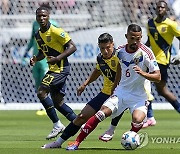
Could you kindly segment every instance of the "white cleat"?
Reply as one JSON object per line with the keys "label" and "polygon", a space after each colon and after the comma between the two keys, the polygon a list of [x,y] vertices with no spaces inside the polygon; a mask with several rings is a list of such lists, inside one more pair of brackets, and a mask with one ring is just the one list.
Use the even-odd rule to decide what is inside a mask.
{"label": "white cleat", "polygon": [[58,135],[64,131],[65,127],[63,124],[61,127],[54,127],[51,132],[46,138],[47,140],[57,137]]}
{"label": "white cleat", "polygon": [[109,131],[106,131],[103,135],[99,136],[99,140],[101,140],[105,142],[109,142],[108,141],[112,140],[113,136],[114,133],[110,133]]}
{"label": "white cleat", "polygon": [[53,141],[55,142],[52,142],[48,144],[43,145],[41,148],[44,149],[59,148],[61,148],[61,146],[57,141]]}

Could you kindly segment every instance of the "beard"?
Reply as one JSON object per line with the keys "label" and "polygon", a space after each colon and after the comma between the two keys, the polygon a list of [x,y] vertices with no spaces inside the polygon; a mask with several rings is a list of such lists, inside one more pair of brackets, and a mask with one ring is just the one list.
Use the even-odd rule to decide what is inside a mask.
{"label": "beard", "polygon": [[135,51],[136,51],[138,47],[138,45],[132,44],[128,47],[132,50]]}

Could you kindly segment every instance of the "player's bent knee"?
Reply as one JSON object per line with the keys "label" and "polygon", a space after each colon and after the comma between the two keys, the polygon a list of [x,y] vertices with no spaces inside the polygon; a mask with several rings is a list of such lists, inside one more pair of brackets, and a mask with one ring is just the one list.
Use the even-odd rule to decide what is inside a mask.
{"label": "player's bent knee", "polygon": [[103,121],[106,117],[104,112],[102,111],[98,111],[95,115],[97,119],[100,119],[98,120]]}
{"label": "player's bent knee", "polygon": [[37,97],[41,100],[45,98],[44,92],[42,91],[38,91],[37,93]]}
{"label": "player's bent knee", "polygon": [[133,122],[137,123],[141,123],[145,118],[145,116],[143,117],[133,117]]}
{"label": "player's bent knee", "polygon": [[80,124],[84,124],[88,119],[84,114],[80,113],[80,115],[79,113],[74,121],[76,123]]}
{"label": "player's bent knee", "polygon": [[37,93],[37,97],[41,100],[42,100],[47,97],[47,94],[43,91],[38,91]]}

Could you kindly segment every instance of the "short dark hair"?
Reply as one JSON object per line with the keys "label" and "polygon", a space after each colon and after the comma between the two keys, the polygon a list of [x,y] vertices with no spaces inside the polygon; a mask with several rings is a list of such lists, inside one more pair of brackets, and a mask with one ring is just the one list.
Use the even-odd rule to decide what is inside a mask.
{"label": "short dark hair", "polygon": [[100,35],[98,39],[98,44],[101,43],[106,43],[111,42],[112,44],[113,40],[113,37],[108,33],[104,33]]}
{"label": "short dark hair", "polygon": [[156,4],[161,2],[165,3],[168,7],[168,4],[166,0],[159,0]]}
{"label": "short dark hair", "polygon": [[128,27],[127,32],[131,32],[129,31],[136,32],[142,32],[142,30],[140,26],[136,24],[130,24]]}
{"label": "short dark hair", "polygon": [[38,5],[41,6],[48,8],[50,11],[52,9],[49,3],[50,2],[43,2]]}
{"label": "short dark hair", "polygon": [[40,6],[36,11],[36,15],[38,11],[45,10],[49,13],[50,13],[50,12],[49,8],[44,6]]}
{"label": "short dark hair", "polygon": [[166,7],[166,10],[169,11],[169,7],[167,1],[165,0],[160,0],[155,4],[158,5],[160,3],[164,3]]}

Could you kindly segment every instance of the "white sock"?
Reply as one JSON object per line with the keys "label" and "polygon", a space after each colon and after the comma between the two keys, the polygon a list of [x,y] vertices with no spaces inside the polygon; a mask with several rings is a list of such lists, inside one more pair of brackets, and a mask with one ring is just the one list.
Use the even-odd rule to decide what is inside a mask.
{"label": "white sock", "polygon": [[114,132],[116,128],[116,126],[110,125],[109,130],[108,131],[112,133],[114,133]]}
{"label": "white sock", "polygon": [[156,119],[154,117],[151,117],[147,119],[154,120]]}
{"label": "white sock", "polygon": [[63,124],[62,124],[60,120],[57,121],[59,122],[54,123],[54,127],[57,128],[58,126],[58,128],[62,127]]}
{"label": "white sock", "polygon": [[63,140],[60,136],[56,141],[60,144],[58,145],[62,145],[65,141],[66,140]]}

